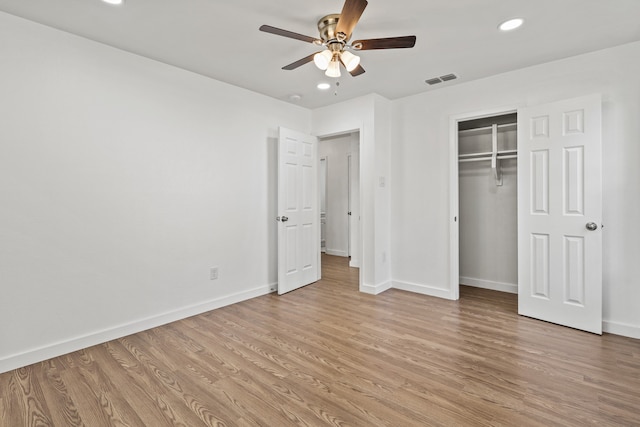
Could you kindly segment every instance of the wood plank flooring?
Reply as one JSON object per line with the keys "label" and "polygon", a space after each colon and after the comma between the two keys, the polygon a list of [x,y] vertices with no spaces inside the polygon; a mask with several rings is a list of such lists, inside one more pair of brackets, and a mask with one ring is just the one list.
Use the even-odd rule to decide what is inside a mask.
{"label": "wood plank flooring", "polygon": [[392,289],[375,297],[357,292],[357,270],[348,267],[346,258],[324,256],[323,280],[283,296],[267,295],[0,375],[0,425],[9,427],[32,426],[379,426],[640,426],[640,341],[607,334],[598,336],[518,316],[516,295],[463,287],[460,301],[452,302]]}

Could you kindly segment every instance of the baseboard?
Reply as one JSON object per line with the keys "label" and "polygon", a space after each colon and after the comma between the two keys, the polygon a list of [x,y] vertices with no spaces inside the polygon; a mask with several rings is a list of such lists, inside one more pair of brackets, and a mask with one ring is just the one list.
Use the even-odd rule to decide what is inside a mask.
{"label": "baseboard", "polygon": [[392,282],[389,281],[375,285],[367,284],[362,284],[359,289],[360,291],[361,292],[374,295],[377,295],[391,288],[392,286]]}
{"label": "baseboard", "polygon": [[349,266],[353,268],[360,268],[360,261],[357,259],[353,259],[353,257],[352,257],[349,262]]}
{"label": "baseboard", "polygon": [[277,288],[277,283],[264,286],[214,299],[201,303],[185,307],[134,321],[55,343],[5,357],[0,359],[0,374],[5,372],[66,354],[136,333],[206,312],[229,305],[271,293]]}
{"label": "baseboard", "polygon": [[425,295],[437,297],[451,300],[453,299],[451,290],[429,285],[424,284],[420,284],[398,281],[392,281],[392,287],[396,289],[417,293]]}
{"label": "baseboard", "polygon": [[499,291],[517,294],[518,292],[518,285],[510,283],[498,282],[481,279],[460,276],[459,279],[460,284],[475,287]]}
{"label": "baseboard", "polygon": [[348,255],[347,251],[334,249],[326,248],[326,254],[329,255],[344,257],[348,257]]}
{"label": "baseboard", "polygon": [[603,324],[602,326],[603,332],[627,337],[636,339],[640,339],[640,326],[611,321],[607,320],[603,320]]}

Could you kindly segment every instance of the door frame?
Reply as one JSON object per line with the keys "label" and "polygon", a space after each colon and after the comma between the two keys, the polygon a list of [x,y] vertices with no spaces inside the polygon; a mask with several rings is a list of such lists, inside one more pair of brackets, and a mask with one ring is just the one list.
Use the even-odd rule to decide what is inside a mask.
{"label": "door frame", "polygon": [[[323,139],[356,133],[358,133],[358,160],[361,166],[362,157],[364,124],[360,124],[357,128],[341,130],[338,131],[320,134],[314,134],[320,141]],[[362,184],[363,186],[362,177],[362,167],[358,167],[358,173],[359,177],[358,181],[359,193],[359,213],[360,219],[357,226],[358,232],[357,244],[358,246],[358,256],[361,260],[364,246],[362,228],[362,210],[363,202],[362,197],[363,193]],[[360,290],[363,283],[363,274],[362,263],[360,260],[358,268],[358,286]]]}
{"label": "door frame", "polygon": [[347,225],[347,256],[351,259],[351,251],[352,253],[351,245],[352,235],[351,237],[352,229],[351,221],[352,211],[351,213],[352,205],[352,196],[351,192],[352,188],[352,162],[353,158],[350,152],[347,155],[347,208],[348,212]]}
{"label": "door frame", "polygon": [[[319,156],[318,167],[318,177],[320,200],[320,202],[324,196],[325,200],[325,212],[324,210],[325,218],[325,238],[326,236],[326,205],[327,201],[326,196],[327,192],[326,191],[328,176],[327,172],[328,170],[328,156]],[[324,252],[323,250],[322,243],[322,202],[319,203],[320,209],[320,234],[321,254],[322,252],[326,253],[326,239],[325,242]],[[324,162],[324,172],[322,169],[323,160]],[[324,193],[322,189],[324,183]],[[324,173],[324,177],[322,177],[323,171]],[[319,142],[320,144],[320,137]]]}
{"label": "door frame", "polygon": [[501,115],[508,114],[517,113],[521,105],[513,105],[454,115],[449,117],[449,139],[450,155],[449,168],[450,172],[449,183],[450,202],[449,213],[450,257],[450,272],[449,299],[458,300],[460,287],[459,278],[459,179],[458,156],[458,126],[459,122]]}

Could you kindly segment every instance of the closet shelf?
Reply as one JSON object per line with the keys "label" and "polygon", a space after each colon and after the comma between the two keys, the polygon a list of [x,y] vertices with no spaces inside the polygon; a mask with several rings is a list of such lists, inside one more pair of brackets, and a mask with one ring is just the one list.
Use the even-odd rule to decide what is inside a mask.
{"label": "closet shelf", "polygon": [[[493,126],[484,126],[486,127],[481,127],[468,129],[460,130],[459,133],[463,133],[479,131],[486,130],[492,130]],[[497,125],[497,128],[508,128],[512,127],[515,128],[517,127],[517,123],[505,123],[507,124],[503,124]]]}
{"label": "closet shelf", "polygon": [[[512,159],[517,158],[517,150],[504,150],[498,151],[498,128],[502,128],[516,125],[516,123],[512,123],[510,124],[494,124],[489,127],[470,129],[468,130],[471,131],[487,129],[491,129],[492,143],[492,152],[468,153],[458,155],[458,163],[469,162],[490,161],[495,180],[496,186],[501,186],[503,181],[502,179],[501,160]],[[464,131],[459,131],[459,133],[464,132]]]}

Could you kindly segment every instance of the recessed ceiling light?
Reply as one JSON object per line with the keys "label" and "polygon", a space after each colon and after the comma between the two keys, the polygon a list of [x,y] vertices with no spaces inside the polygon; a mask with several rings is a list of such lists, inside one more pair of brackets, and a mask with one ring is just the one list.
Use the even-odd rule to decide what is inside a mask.
{"label": "recessed ceiling light", "polygon": [[520,27],[523,23],[525,21],[521,18],[515,18],[506,21],[500,24],[498,27],[501,31],[510,31]]}
{"label": "recessed ceiling light", "polygon": [[302,97],[301,95],[297,94],[293,94],[289,96],[289,99],[294,102],[300,101]]}
{"label": "recessed ceiling light", "polygon": [[318,89],[322,90],[326,90],[330,88],[332,86],[328,83],[319,83],[317,86]]}
{"label": "recessed ceiling light", "polygon": [[124,3],[124,0],[101,0],[104,2],[113,5],[120,5]]}

